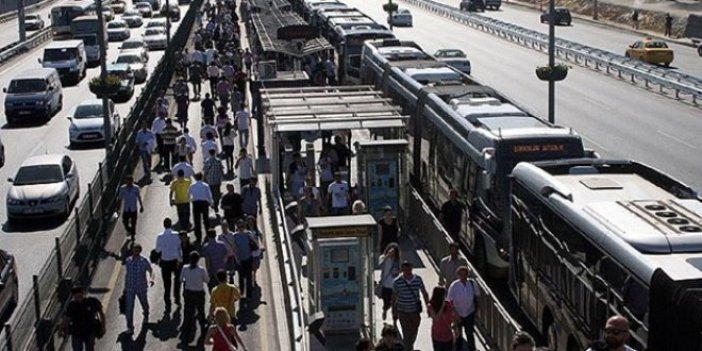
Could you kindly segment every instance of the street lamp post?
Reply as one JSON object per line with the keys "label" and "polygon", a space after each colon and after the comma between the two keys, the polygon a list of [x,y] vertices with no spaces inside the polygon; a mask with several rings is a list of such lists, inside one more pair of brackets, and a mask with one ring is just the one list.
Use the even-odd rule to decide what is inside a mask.
{"label": "street lamp post", "polygon": [[[98,42],[100,53],[100,79],[104,85],[107,75],[106,64],[107,54],[105,38],[105,29],[104,18],[102,8],[102,0],[96,0],[96,9],[98,20]],[[103,121],[103,127],[104,143],[106,155],[106,160],[110,157],[112,133],[112,124],[111,115],[109,111],[108,102],[109,96],[103,94],[102,99]],[[108,168],[111,162],[107,162]]]}
{"label": "street lamp post", "polygon": [[593,0],[593,20],[598,20],[598,0]]}
{"label": "street lamp post", "polygon": [[23,43],[26,39],[26,30],[25,15],[24,0],[18,0],[17,3],[17,9],[19,28],[19,41]]}
{"label": "street lamp post", "polygon": [[[549,41],[548,52],[549,62],[549,66],[553,71],[555,64],[555,59],[554,55],[555,51],[555,17],[554,4],[555,0],[549,0]],[[553,79],[549,79],[548,84],[548,119],[550,123],[555,123],[555,82]]]}
{"label": "street lamp post", "polygon": [[170,0],[166,0],[166,29],[167,41],[167,45],[170,45],[171,29],[171,21],[170,4]]}
{"label": "street lamp post", "polygon": [[383,7],[384,11],[388,13],[388,22],[389,28],[391,31],[393,30],[392,13],[398,10],[398,5],[392,2],[392,0],[388,0],[388,3],[384,4]]}

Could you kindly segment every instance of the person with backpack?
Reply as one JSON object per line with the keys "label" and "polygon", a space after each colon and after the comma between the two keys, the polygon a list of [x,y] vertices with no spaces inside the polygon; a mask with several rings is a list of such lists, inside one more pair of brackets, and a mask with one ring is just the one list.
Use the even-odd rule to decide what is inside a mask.
{"label": "person with backpack", "polygon": [[476,351],[474,333],[475,313],[478,307],[477,302],[477,298],[480,294],[477,284],[473,279],[468,279],[469,270],[467,266],[461,266],[457,268],[456,273],[459,279],[455,281],[449,286],[447,300],[453,304],[454,311],[460,323],[457,327],[457,341],[456,345],[459,350],[462,350],[463,341],[460,337],[462,332],[460,330],[461,326],[464,329],[469,351]]}
{"label": "person with backpack", "polygon": [[79,285],[75,285],[71,290],[72,295],[72,299],[68,304],[62,320],[60,332],[61,336],[67,333],[71,336],[72,351],[95,351],[95,338],[101,338],[105,333],[105,316],[101,302],[96,297],[85,297],[85,288]]}

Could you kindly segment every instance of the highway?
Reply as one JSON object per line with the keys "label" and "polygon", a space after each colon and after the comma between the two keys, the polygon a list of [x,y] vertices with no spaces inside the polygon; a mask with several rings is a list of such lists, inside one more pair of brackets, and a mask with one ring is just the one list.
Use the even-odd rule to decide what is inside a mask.
{"label": "highway", "polygon": [[[623,55],[629,45],[645,37],[632,31],[618,30],[606,25],[580,19],[573,17],[572,26],[556,26],[556,34],[558,38],[576,42],[585,45]],[[548,35],[548,25],[539,22],[540,12],[536,10],[517,5],[509,4],[504,2],[499,11],[488,10],[479,14],[543,33]],[[696,48],[678,44],[674,42],[666,42],[674,51],[675,57],[670,69],[678,70],[682,73],[702,77],[702,58],[697,53]],[[458,8],[458,0],[438,0],[436,1]],[[400,2],[401,7],[406,7]]]}
{"label": "highway", "polygon": [[[702,181],[699,177],[699,166],[702,162],[702,144],[698,136],[702,128],[699,109],[641,89],[584,68],[574,67],[565,81],[557,84],[556,95],[556,123],[572,128],[584,136],[586,143],[607,158],[624,158],[638,160],[663,170],[682,180],[697,189],[702,189]],[[396,28],[395,33],[400,39],[417,41],[428,53],[441,48],[460,48],[467,52],[472,62],[472,71],[475,78],[499,91],[542,118],[547,118],[548,104],[546,83],[537,80],[534,71],[536,66],[547,64],[547,56],[519,46],[434,15],[415,7],[409,7],[414,17],[414,28]],[[380,23],[384,23],[386,18],[379,1],[346,0],[349,6],[357,7]]]}
{"label": "highway", "polygon": [[[14,176],[21,163],[30,156],[47,153],[68,153],[77,164],[80,178],[81,194],[85,193],[98,168],[98,163],[104,159],[104,150],[99,145],[94,148],[74,150],[68,148],[68,128],[70,123],[66,118],[82,100],[95,98],[88,88],[88,80],[99,75],[99,66],[88,70],[87,75],[78,86],[64,87],[64,108],[46,124],[8,128],[5,122],[4,105],[0,105],[0,136],[6,148],[6,164],[0,171],[0,193],[4,196],[0,203],[0,216],[2,223],[0,230],[0,247],[15,255],[18,261],[20,298],[24,297],[31,287],[32,275],[38,273],[54,244],[54,237],[60,236],[67,222],[53,223],[49,221],[40,221],[41,225],[31,227],[23,226],[15,228],[6,224],[6,205],[4,200],[11,184],[3,180]],[[42,56],[43,50],[39,48],[4,66],[0,71],[0,87],[7,87],[9,81],[25,69],[42,67],[36,60]],[[132,104],[145,85],[140,84],[135,87],[135,94],[129,102],[116,104],[121,117],[126,117]],[[151,51],[148,65],[150,74],[163,54],[163,51]],[[107,57],[108,64],[117,58],[119,42],[110,42]],[[140,28],[131,29],[131,37],[140,37],[144,29],[145,25]],[[172,33],[176,30],[180,22],[173,22]],[[181,13],[185,13],[187,6],[181,6]],[[4,101],[4,94],[0,92],[0,101]]]}
{"label": "highway", "polygon": [[[8,21],[0,23],[0,48],[19,40],[19,26],[17,17],[16,17]],[[44,6],[39,9],[26,11],[26,14],[32,14],[37,13],[41,16],[45,23],[45,28],[50,27],[51,23],[49,16],[52,7],[73,2],[73,0],[58,0]],[[27,38],[28,37],[36,32],[34,31],[26,31]]]}

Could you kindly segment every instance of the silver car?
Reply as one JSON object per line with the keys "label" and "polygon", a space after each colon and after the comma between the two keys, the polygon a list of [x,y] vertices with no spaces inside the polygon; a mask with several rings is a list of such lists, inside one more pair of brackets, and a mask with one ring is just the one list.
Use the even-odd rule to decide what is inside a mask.
{"label": "silver car", "polygon": [[28,30],[39,30],[45,27],[45,23],[44,21],[39,14],[26,14],[25,17],[25,29]]}
{"label": "silver car", "polygon": [[148,62],[149,58],[148,48],[143,40],[139,38],[133,38],[123,42],[119,48],[121,53],[130,52],[135,52],[139,54],[144,62]]}
{"label": "silver car", "polygon": [[148,75],[147,67],[140,53],[136,52],[131,52],[127,51],[125,52],[121,52],[114,63],[117,64],[128,64],[134,73],[136,83],[141,83],[145,81]]}
{"label": "silver car", "polygon": [[136,10],[127,10],[122,14],[121,19],[125,21],[130,28],[133,28],[142,26],[143,22],[142,15],[140,11]]}
{"label": "silver car", "polygon": [[108,40],[113,41],[122,41],[130,38],[130,30],[128,24],[123,20],[111,20],[107,25],[107,30]]}
{"label": "silver car", "polygon": [[143,39],[150,51],[151,50],[165,50],[167,46],[167,40],[166,33],[164,29],[160,27],[154,28],[147,28],[143,35]]}
{"label": "silver car", "polygon": [[74,162],[67,154],[54,154],[52,155],[43,155],[31,157],[23,162],[14,179],[8,179],[12,184],[6,197],[7,217],[10,222],[25,218],[41,218],[59,216],[66,218],[70,215],[71,205],[80,195],[78,170]]}
{"label": "silver car", "polygon": [[146,2],[138,2],[134,4],[135,9],[136,9],[141,13],[142,17],[152,17],[152,7],[150,3]]}
{"label": "silver car", "polygon": [[413,22],[412,15],[408,9],[400,9],[389,15],[387,21],[389,25],[396,26],[402,26],[413,27]]}
{"label": "silver car", "polygon": [[466,54],[462,50],[458,49],[440,49],[435,52],[433,56],[438,60],[444,62],[460,71],[469,75],[471,74],[471,63]]}

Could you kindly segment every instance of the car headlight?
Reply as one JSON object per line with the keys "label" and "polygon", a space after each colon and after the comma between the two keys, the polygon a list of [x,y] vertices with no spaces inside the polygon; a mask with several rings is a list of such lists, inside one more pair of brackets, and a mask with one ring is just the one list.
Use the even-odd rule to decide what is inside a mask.
{"label": "car headlight", "polygon": [[44,200],[44,202],[49,203],[54,203],[62,200],[64,198],[60,195],[56,195],[48,198]]}
{"label": "car headlight", "polygon": [[79,128],[74,124],[70,124],[69,129],[69,131],[74,132],[78,132],[79,130]]}
{"label": "car headlight", "polygon": [[7,204],[10,205],[19,205],[23,202],[20,200],[8,197],[7,200]]}

